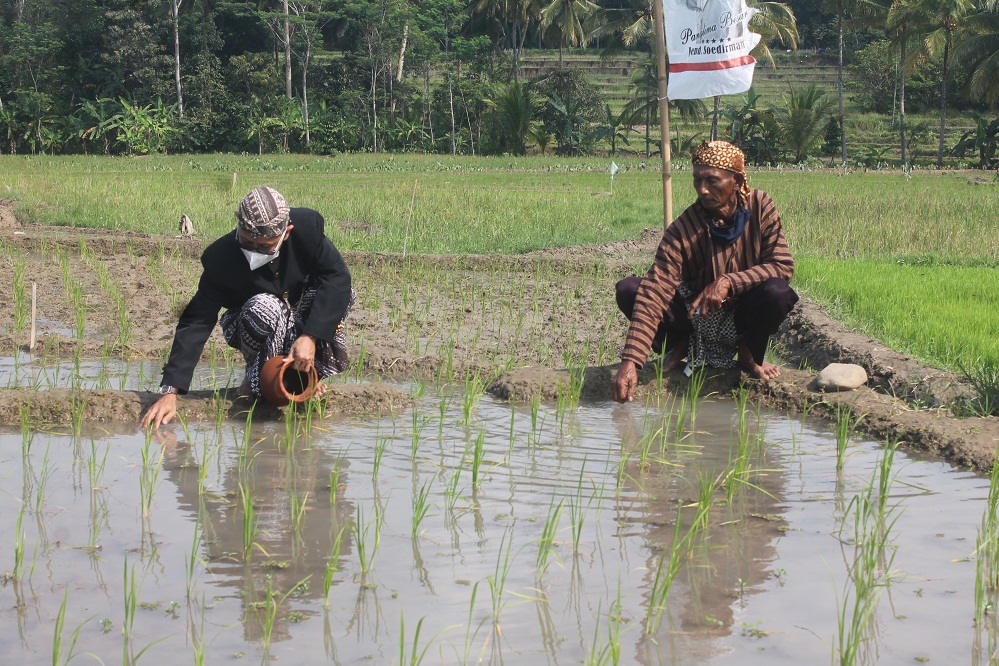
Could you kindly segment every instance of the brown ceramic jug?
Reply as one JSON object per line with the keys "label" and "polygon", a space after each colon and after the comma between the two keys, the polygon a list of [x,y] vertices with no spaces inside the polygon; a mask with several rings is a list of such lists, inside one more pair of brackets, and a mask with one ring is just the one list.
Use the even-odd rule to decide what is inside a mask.
{"label": "brown ceramic jug", "polygon": [[313,395],[318,383],[318,376],[314,367],[307,373],[294,369],[284,356],[276,356],[267,360],[261,369],[260,380],[260,387],[263,398],[269,403],[278,406],[284,406],[292,402],[302,403]]}

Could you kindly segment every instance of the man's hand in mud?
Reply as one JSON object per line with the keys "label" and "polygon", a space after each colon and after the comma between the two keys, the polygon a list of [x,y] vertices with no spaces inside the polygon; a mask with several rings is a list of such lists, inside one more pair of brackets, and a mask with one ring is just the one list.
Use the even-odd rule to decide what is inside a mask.
{"label": "man's hand in mud", "polygon": [[636,366],[632,361],[624,360],[621,365],[612,383],[613,393],[613,400],[620,403],[631,401],[634,396],[638,380]]}
{"label": "man's hand in mud", "polygon": [[691,318],[696,315],[706,318],[722,308],[723,303],[727,298],[731,291],[731,282],[726,276],[721,276],[708,285],[692,302],[690,310],[688,314]]}
{"label": "man's hand in mud", "polygon": [[149,409],[146,413],[141,422],[141,427],[144,429],[150,427],[157,428],[170,422],[176,414],[177,410],[177,394],[167,394],[160,397]]}

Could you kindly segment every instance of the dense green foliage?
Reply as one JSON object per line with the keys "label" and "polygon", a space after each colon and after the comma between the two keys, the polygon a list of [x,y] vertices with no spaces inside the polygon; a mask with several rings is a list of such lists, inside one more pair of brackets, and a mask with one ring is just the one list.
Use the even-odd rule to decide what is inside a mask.
{"label": "dense green foliage", "polygon": [[[563,155],[618,149],[633,127],[655,123],[654,79],[649,83],[650,30],[647,5],[575,0],[499,2],[323,0],[0,0],[0,148],[6,153],[107,153],[138,155],[168,152],[431,152],[447,154],[495,154],[553,150]],[[772,62],[771,48],[793,48],[798,44],[832,53],[838,42],[839,17],[845,19],[848,62],[854,63],[857,103],[884,113],[894,98],[896,55],[904,58],[910,105],[931,110],[937,105],[974,108],[986,116],[997,101],[997,13],[995,0],[948,0],[774,3],[750,0],[760,11],[752,27],[765,36],[758,55],[762,63]],[[789,90],[790,97],[756,104],[767,127],[756,127],[752,137],[769,150],[755,150],[758,163],[798,162],[821,151],[815,132],[828,134],[832,100]],[[635,64],[627,113],[602,98],[590,80],[563,58],[564,50],[583,46],[626,52]],[[523,78],[521,61],[526,47],[558,49],[558,64]],[[720,124],[720,134],[743,130],[731,121],[742,104],[728,101],[720,108],[731,120]]]}

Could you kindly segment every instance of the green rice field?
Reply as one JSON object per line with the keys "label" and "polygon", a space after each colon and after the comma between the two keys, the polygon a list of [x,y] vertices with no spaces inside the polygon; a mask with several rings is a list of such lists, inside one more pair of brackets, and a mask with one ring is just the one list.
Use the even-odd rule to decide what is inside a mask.
{"label": "green rice field", "polygon": [[[193,218],[199,237],[210,238],[231,229],[236,204],[245,191],[259,185],[274,185],[295,205],[315,207],[326,216],[328,235],[344,251],[434,253],[515,254],[539,249],[634,239],[645,229],[661,225],[661,173],[658,159],[614,158],[621,170],[611,182],[609,158],[528,157],[450,157],[417,155],[365,155],[332,157],[204,155],[131,158],[0,156],[0,196],[19,200],[18,214],[24,222],[174,235],[181,213]],[[750,185],[769,191],[781,210],[788,242],[799,264],[795,286],[854,326],[925,361],[951,369],[999,362],[999,345],[995,341],[997,301],[995,270],[999,260],[999,182],[985,172],[878,172],[790,169],[750,172]],[[688,162],[674,162],[673,206],[676,214],[692,201]]]}

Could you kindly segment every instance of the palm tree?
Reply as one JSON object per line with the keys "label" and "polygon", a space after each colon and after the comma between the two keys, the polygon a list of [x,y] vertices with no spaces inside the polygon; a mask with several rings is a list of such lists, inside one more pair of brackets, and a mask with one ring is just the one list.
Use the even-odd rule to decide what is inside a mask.
{"label": "palm tree", "polygon": [[[751,19],[749,25],[750,30],[760,35],[761,39],[751,53],[752,56],[773,68],[775,64],[769,45],[773,43],[779,43],[788,48],[797,48],[798,34],[796,19],[792,9],[784,2],[768,2],[757,0],[747,0],[747,6],[758,11]],[[719,115],[720,96],[715,96],[714,103],[711,136],[712,141],[717,138],[717,123]]]}
{"label": "palm tree", "polygon": [[595,28],[589,36],[590,40],[607,37],[609,38],[605,53],[632,48],[639,44],[646,44],[650,52],[654,52],[654,32],[653,6],[651,0],[628,0],[627,6],[618,8],[601,8],[594,18]]}
{"label": "palm tree", "polygon": [[786,108],[777,110],[776,117],[784,144],[794,153],[794,163],[801,163],[808,154],[822,139],[826,122],[831,110],[831,103],[814,84],[799,93],[792,86]]}
{"label": "palm tree", "polygon": [[894,0],[889,7],[886,18],[886,26],[888,30],[894,37],[899,47],[899,77],[898,94],[900,150],[902,168],[907,170],[908,164],[905,117],[905,91],[907,50],[906,52],[913,15],[912,6],[916,0]]}
{"label": "palm tree", "polygon": [[[631,125],[645,125],[646,156],[651,156],[651,126],[658,121],[659,117],[657,65],[652,57],[646,57],[632,73],[630,87],[632,98],[622,110],[621,119]],[[699,121],[705,117],[705,107],[702,100],[669,100],[669,106],[672,111],[671,116],[678,116],[681,123],[692,121]],[[679,136],[679,124],[677,124],[677,144],[680,145]]]}
{"label": "palm tree", "polygon": [[516,155],[526,155],[526,141],[532,126],[533,107],[530,93],[526,86],[515,81],[502,88],[499,95],[489,102],[490,106],[494,109],[498,137],[503,148]]}
{"label": "palm tree", "polygon": [[501,33],[505,34],[505,26],[509,24],[512,30],[510,37],[512,56],[512,71],[514,82],[519,82],[519,65],[520,55],[524,47],[528,29],[532,22],[540,20],[541,5],[539,0],[472,0],[470,6],[473,13],[496,19],[501,28]]}
{"label": "palm tree", "polygon": [[960,62],[965,64],[971,72],[969,83],[970,92],[974,97],[982,99],[992,108],[999,107],[999,0],[983,0],[980,5],[980,10],[968,16],[965,21],[965,26],[961,33],[960,42],[955,48],[954,56]]}
{"label": "palm tree", "polygon": [[974,0],[918,0],[912,9],[915,30],[922,35],[922,42],[916,46],[910,56],[910,62],[917,66],[934,57],[942,57],[942,67],[940,88],[941,100],[939,137],[937,161],[937,167],[942,169],[946,123],[948,66],[950,61],[953,35],[966,15],[974,9]]}
{"label": "palm tree", "polygon": [[541,26],[546,31],[553,25],[558,27],[560,35],[559,48],[559,69],[563,68],[563,49],[564,45],[577,46],[585,44],[589,38],[583,26],[586,19],[599,9],[598,5],[591,0],[552,0],[541,12]]}

